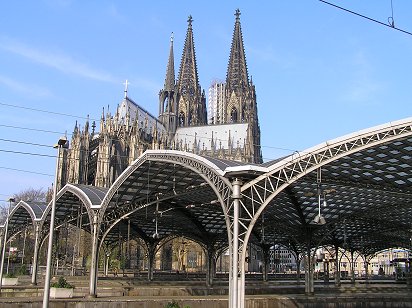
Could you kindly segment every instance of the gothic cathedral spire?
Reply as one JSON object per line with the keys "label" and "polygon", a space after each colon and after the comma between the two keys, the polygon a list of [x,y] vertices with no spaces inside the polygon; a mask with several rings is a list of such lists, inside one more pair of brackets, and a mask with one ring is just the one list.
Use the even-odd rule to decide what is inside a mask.
{"label": "gothic cathedral spire", "polygon": [[188,22],[188,26],[182,57],[178,79],[177,89],[179,98],[178,105],[178,126],[188,126],[203,125],[207,124],[206,105],[206,100],[204,92],[199,85],[195,51],[192,26],[193,19],[189,15]]}
{"label": "gothic cathedral spire", "polygon": [[225,99],[222,123],[248,123],[248,136],[246,142],[246,151],[247,161],[255,163],[262,163],[262,158],[260,144],[260,129],[258,121],[257,107],[255,87],[249,80],[240,21],[240,11],[238,8],[235,13],[235,23],[231,48],[226,79],[225,92]]}
{"label": "gothic cathedral spire", "polygon": [[236,18],[232,42],[228,67],[226,81],[226,86],[241,90],[243,88],[249,86],[248,71],[247,72],[246,58],[244,48],[241,26],[240,21],[240,11],[241,10],[237,9],[235,14]]}
{"label": "gothic cathedral spire", "polygon": [[175,77],[174,58],[173,43],[174,37],[173,32],[172,32],[170,40],[170,48],[168,62],[164,87],[164,90],[169,91],[173,91],[175,86]]}
{"label": "gothic cathedral spire", "polygon": [[176,90],[175,75],[174,61],[173,40],[173,32],[170,39],[170,47],[169,56],[164,86],[164,89],[159,92],[159,119],[164,125],[170,140],[171,140],[176,130],[177,124],[177,103],[178,99]]}

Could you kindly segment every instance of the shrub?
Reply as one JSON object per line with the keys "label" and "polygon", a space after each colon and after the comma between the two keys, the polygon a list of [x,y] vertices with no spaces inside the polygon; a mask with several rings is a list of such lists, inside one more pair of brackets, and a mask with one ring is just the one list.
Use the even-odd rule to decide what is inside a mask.
{"label": "shrub", "polygon": [[27,268],[25,264],[24,264],[22,265],[21,265],[17,272],[17,276],[19,276],[26,275],[27,273]]}
{"label": "shrub", "polygon": [[59,277],[58,281],[50,284],[52,285],[49,285],[54,288],[74,288],[74,286],[67,282],[65,278],[63,277]]}
{"label": "shrub", "polygon": [[16,278],[16,275],[12,272],[8,272],[10,273],[6,273],[4,276],[4,278]]}
{"label": "shrub", "polygon": [[165,307],[166,308],[180,308],[180,305],[174,301],[173,302],[169,302]]}
{"label": "shrub", "polygon": [[[164,307],[167,308],[181,308],[181,306],[176,302],[174,301],[170,302]],[[183,308],[190,308],[190,307],[186,305],[187,306],[182,307]]]}

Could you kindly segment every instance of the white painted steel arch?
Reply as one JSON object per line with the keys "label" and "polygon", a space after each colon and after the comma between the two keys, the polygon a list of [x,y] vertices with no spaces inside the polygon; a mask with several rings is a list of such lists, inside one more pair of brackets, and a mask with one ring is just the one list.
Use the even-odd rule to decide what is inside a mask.
{"label": "white painted steel arch", "polygon": [[[93,212],[92,207],[95,207],[88,196],[85,193],[82,189],[74,185],[70,184],[66,184],[57,194],[56,199],[56,207],[58,206],[59,202],[59,201],[65,194],[69,193],[74,195],[79,198],[83,205],[86,209],[90,221],[93,221]],[[51,210],[52,205],[52,201],[50,201],[44,213],[43,212],[42,221],[44,222],[49,214]]]}
{"label": "white painted steel arch", "polygon": [[[149,150],[144,153],[129,166],[125,170],[115,181],[105,196],[98,210],[96,225],[98,229],[99,239],[97,240],[98,244],[96,252],[100,249],[103,241],[113,227],[123,218],[138,210],[147,206],[163,200],[171,199],[175,197],[172,193],[170,196],[164,195],[161,199],[157,199],[153,195],[147,200],[138,204],[130,204],[124,212],[113,221],[110,222],[110,226],[100,234],[102,230],[102,226],[107,218],[106,212],[109,205],[118,190],[128,178],[146,162],[159,162],[179,166],[190,170],[195,173],[205,181],[211,188],[214,192],[221,206],[225,219],[229,243],[232,243],[231,231],[231,222],[229,217],[230,205],[229,199],[231,196],[232,186],[229,180],[224,177],[224,171],[220,169],[217,165],[205,158],[198,155],[186,152],[170,150]],[[91,278],[91,290],[95,288],[97,276]],[[94,256],[97,260],[97,255]]]}
{"label": "white painted steel arch", "polygon": [[[313,171],[322,166],[349,155],[381,144],[390,141],[410,136],[412,136],[412,118],[392,122],[356,132],[321,144],[304,151],[296,153],[282,160],[275,163],[267,168],[267,172],[244,184],[241,189],[243,199],[252,204],[252,208],[248,208],[241,202],[244,209],[248,215],[249,221],[240,224],[242,238],[238,239],[243,243],[239,248],[240,260],[244,260],[246,256],[247,244],[254,226],[266,206],[282,191],[291,184]],[[244,262],[240,262],[239,267],[240,274],[243,275],[243,282],[240,303],[244,306],[244,282],[245,266]]]}
{"label": "white painted steel arch", "polygon": [[31,206],[24,201],[23,202],[22,200],[18,202],[16,206],[14,206],[10,213],[9,218],[10,219],[20,208],[24,208],[29,214],[34,225],[34,222],[39,220],[42,218],[37,218]]}
{"label": "white painted steel arch", "polygon": [[[208,183],[215,192],[223,209],[226,209],[225,199],[229,198],[227,190],[231,190],[231,182],[223,176],[224,172],[218,167],[216,165],[205,158],[191,153],[172,150],[149,150],[144,153],[129,166],[125,170],[116,180],[105,196],[99,209],[99,223],[101,223],[105,212],[109,204],[119,188],[141,165],[148,161],[159,161],[179,165],[182,167],[187,168],[198,174],[201,177]],[[225,195],[222,196],[222,191],[226,191]]]}

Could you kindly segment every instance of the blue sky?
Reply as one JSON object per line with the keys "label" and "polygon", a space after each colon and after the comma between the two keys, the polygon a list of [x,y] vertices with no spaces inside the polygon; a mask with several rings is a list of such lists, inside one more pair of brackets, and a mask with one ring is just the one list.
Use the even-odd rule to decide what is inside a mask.
{"label": "blue sky", "polygon": [[[294,1],[102,1],[41,0],[37,1],[4,1],[0,6],[0,200],[28,188],[48,188],[53,181],[56,153],[52,146],[64,132],[71,133],[76,120],[83,126],[86,116],[98,120],[104,107],[113,111],[122,98],[125,79],[130,81],[129,96],[156,116],[158,111],[158,92],[163,86],[168,56],[170,34],[174,32],[175,67],[179,67],[189,14],[193,16],[193,27],[200,84],[206,91],[214,79],[225,80],[236,7],[242,11],[241,20],[249,74],[256,87],[264,160],[270,160],[358,130],[411,116],[412,80],[412,36],[400,32],[337,9],[316,0]],[[391,0],[331,0],[331,2],[386,23],[391,13]],[[408,0],[393,0],[395,26],[412,33],[412,2]],[[46,156],[17,154],[4,151],[36,153]],[[66,115],[38,112],[26,108],[45,110]]]}

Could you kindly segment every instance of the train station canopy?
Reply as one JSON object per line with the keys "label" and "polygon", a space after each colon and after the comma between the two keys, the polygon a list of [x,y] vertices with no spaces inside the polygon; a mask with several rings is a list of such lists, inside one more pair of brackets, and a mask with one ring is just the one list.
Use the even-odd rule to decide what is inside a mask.
{"label": "train station canopy", "polygon": [[[257,165],[206,157],[187,152],[164,150],[148,150],[127,168],[110,188],[68,184],[58,193],[56,201],[56,218],[60,224],[67,222],[75,224],[80,214],[84,219],[83,228],[90,232],[92,220],[99,225],[99,237],[107,246],[116,245],[120,239],[140,238],[147,242],[156,242],[182,236],[196,241],[205,247],[221,252],[229,246],[228,231],[233,227],[233,186],[235,180],[241,181],[240,218],[240,238],[258,245],[269,245],[282,244],[302,251],[307,246],[333,245],[370,254],[391,247],[411,248],[412,218],[412,117],[350,134],[283,158]],[[22,215],[12,223],[23,224],[32,214]],[[41,219],[45,221],[50,217],[47,209]]]}

